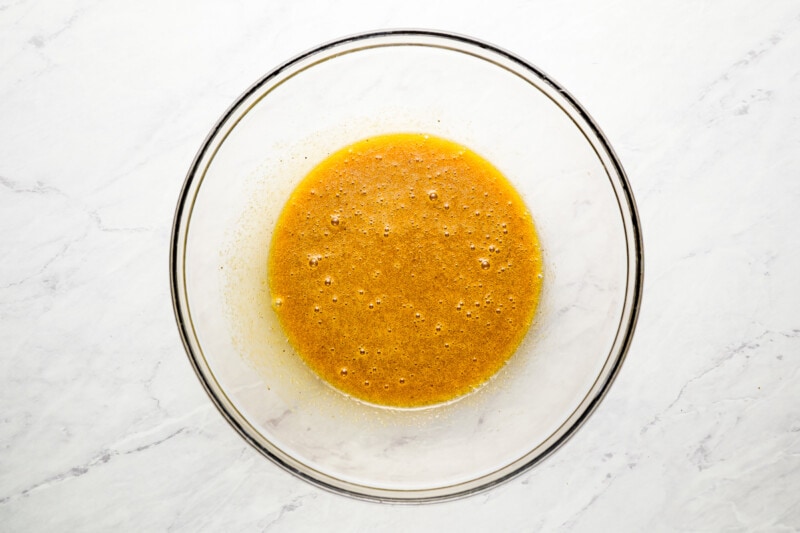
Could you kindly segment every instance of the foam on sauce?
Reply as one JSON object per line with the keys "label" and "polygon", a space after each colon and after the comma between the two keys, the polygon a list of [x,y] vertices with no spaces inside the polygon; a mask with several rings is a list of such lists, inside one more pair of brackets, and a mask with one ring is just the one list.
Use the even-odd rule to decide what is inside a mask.
{"label": "foam on sauce", "polygon": [[496,373],[513,354],[533,320],[542,284],[542,257],[532,217],[515,189],[497,169],[469,149],[440,138],[419,134],[394,134],[364,139],[333,154],[316,166],[292,193],[277,222],[268,261],[269,284],[273,308],[290,342],[311,369],[339,390],[367,402],[394,407],[416,407],[447,401],[474,390]]}

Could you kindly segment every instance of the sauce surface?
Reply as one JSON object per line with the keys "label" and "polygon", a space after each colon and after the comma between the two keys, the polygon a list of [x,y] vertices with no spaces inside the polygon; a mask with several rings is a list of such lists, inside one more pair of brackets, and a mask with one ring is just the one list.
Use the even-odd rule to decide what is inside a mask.
{"label": "sauce surface", "polygon": [[394,134],[365,139],[330,155],[309,173],[292,193],[277,222],[267,263],[272,306],[289,341],[311,369],[339,390],[370,403],[399,407],[416,407],[448,401],[476,389],[499,370],[513,354],[533,320],[542,284],[542,256],[532,217],[512,185],[490,163],[468,149],[444,139],[420,134]]}

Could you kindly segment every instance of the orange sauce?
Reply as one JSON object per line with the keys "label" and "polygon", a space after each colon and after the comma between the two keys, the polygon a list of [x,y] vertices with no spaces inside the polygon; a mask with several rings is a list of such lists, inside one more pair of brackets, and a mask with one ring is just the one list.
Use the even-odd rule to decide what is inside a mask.
{"label": "orange sauce", "polygon": [[268,261],[269,282],[272,306],[286,335],[306,364],[331,385],[354,397],[375,404],[400,407],[423,406],[447,401],[474,390],[496,373],[513,354],[533,320],[542,284],[542,256],[533,220],[519,194],[497,169],[471,150],[441,138],[418,134],[395,134],[365,139],[334,153],[315,167],[293,192],[277,221]]}

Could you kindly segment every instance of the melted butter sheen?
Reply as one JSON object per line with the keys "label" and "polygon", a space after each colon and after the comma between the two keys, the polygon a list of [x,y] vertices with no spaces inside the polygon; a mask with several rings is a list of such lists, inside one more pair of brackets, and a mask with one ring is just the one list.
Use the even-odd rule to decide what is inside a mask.
{"label": "melted butter sheen", "polygon": [[272,305],[287,336],[308,366],[336,388],[361,400],[386,406],[415,407],[447,401],[474,390],[497,372],[515,351],[533,320],[542,282],[542,259],[533,220],[519,195],[501,173],[483,158],[463,147],[443,139],[417,134],[394,134],[362,140],[331,155],[310,172],[292,194],[278,220],[271,245],[268,268]]}

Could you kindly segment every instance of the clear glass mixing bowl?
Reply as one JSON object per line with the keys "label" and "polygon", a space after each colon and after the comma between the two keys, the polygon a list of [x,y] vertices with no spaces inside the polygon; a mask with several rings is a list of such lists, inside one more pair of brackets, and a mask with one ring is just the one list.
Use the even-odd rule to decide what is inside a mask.
{"label": "clear glass mixing bowl", "polygon": [[[535,66],[492,45],[466,37],[435,32],[401,30],[358,35],[323,45],[280,65],[243,93],[213,127],[191,166],[176,209],[170,263],[173,302],[180,333],[196,373],[219,411],[248,442],[279,466],[312,483],[351,496],[382,501],[417,502],[447,499],[482,491],[527,470],[561,445],[595,409],[617,374],[633,334],[642,292],[642,240],[633,197],[622,167],[601,131],[577,101]],[[334,390],[306,368],[287,342],[270,307],[266,274],[269,243],[276,218],[294,187],[326,154],[368,136],[396,132],[422,132],[444,137],[473,149],[498,167],[520,192],[536,221],[546,265],[542,298],[533,326],[509,363],[481,389],[456,401],[424,409],[388,409],[360,403]]]}

